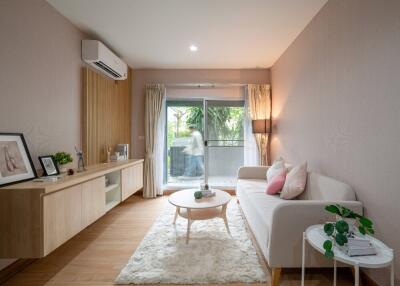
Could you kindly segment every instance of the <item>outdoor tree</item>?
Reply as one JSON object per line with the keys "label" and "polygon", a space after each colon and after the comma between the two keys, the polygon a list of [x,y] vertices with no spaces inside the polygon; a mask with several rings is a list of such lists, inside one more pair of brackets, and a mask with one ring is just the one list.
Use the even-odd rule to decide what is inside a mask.
{"label": "outdoor tree", "polygon": [[[212,140],[243,140],[243,108],[237,107],[208,107],[208,137]],[[203,131],[203,119],[204,113],[203,108],[199,107],[188,107],[186,125],[193,125],[197,126],[198,130]]]}
{"label": "outdoor tree", "polygon": [[181,123],[183,118],[186,114],[187,112],[187,108],[183,107],[171,107],[171,108],[174,112],[173,114],[176,118],[176,127],[175,136],[179,136]]}

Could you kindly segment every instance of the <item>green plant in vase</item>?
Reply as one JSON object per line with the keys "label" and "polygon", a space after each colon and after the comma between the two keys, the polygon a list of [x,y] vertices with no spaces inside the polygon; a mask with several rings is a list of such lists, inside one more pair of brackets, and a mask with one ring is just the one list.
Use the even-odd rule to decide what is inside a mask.
{"label": "green plant in vase", "polygon": [[329,222],[324,224],[324,231],[329,238],[324,242],[323,247],[325,251],[325,257],[332,259],[334,256],[333,247],[336,242],[340,246],[344,246],[348,241],[348,237],[353,234],[357,229],[362,235],[369,234],[374,234],[374,229],[373,222],[369,219],[343,206],[337,204],[335,205],[327,205],[325,208],[326,211],[330,213],[335,214],[337,218],[337,222]]}
{"label": "green plant in vase", "polygon": [[66,152],[58,152],[54,154],[53,157],[58,166],[60,170],[60,172],[65,172],[66,170],[65,165],[69,163],[73,162],[73,158],[72,158],[71,154],[70,154]]}

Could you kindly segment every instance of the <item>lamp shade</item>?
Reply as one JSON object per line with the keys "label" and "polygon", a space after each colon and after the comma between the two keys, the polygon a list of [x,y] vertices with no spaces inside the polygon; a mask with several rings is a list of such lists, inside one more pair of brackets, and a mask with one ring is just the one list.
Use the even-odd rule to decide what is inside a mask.
{"label": "lamp shade", "polygon": [[255,120],[252,120],[252,132],[256,134],[256,133],[267,134],[265,133],[270,133],[270,120],[266,119],[259,119]]}

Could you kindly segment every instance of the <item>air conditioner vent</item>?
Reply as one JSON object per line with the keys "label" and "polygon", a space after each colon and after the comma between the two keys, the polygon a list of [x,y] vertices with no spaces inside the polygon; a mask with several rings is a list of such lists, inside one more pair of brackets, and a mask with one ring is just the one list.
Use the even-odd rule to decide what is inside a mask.
{"label": "air conditioner vent", "polygon": [[95,65],[109,73],[110,73],[114,76],[119,78],[123,76],[119,74],[111,68],[106,65],[101,61],[96,61],[98,62],[94,62]]}

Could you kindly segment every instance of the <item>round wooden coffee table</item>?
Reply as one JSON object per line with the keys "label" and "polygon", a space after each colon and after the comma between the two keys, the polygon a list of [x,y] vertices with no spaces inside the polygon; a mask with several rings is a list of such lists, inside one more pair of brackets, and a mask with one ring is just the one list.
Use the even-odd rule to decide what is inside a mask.
{"label": "round wooden coffee table", "polygon": [[190,228],[193,221],[198,220],[205,220],[219,217],[223,219],[228,233],[230,234],[229,226],[226,215],[227,205],[231,199],[231,196],[226,192],[216,189],[212,189],[216,194],[215,196],[207,198],[197,199],[194,198],[194,192],[199,191],[198,189],[187,189],[180,191],[174,193],[169,196],[169,201],[172,205],[176,206],[176,211],[173,223],[175,224],[178,215],[188,220],[187,226],[187,230],[186,243],[190,242],[189,241],[190,233]]}

